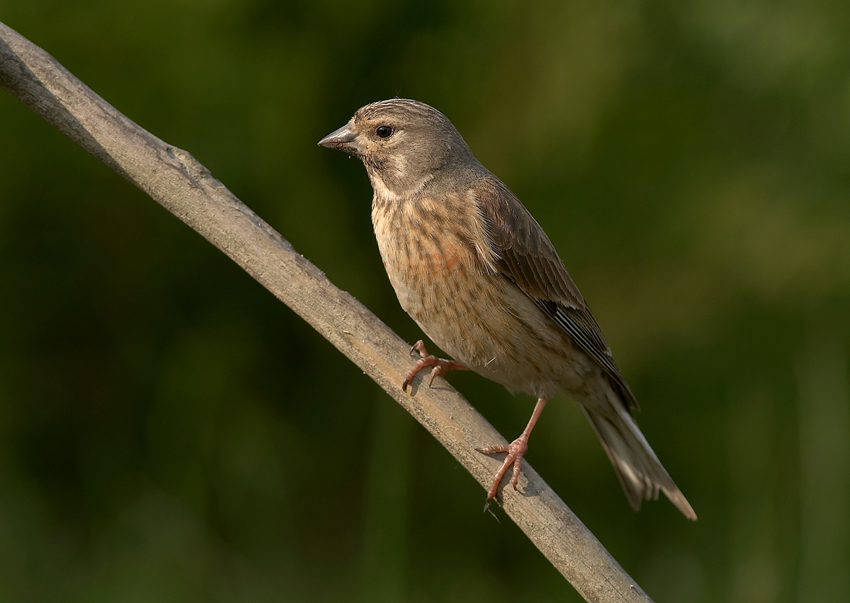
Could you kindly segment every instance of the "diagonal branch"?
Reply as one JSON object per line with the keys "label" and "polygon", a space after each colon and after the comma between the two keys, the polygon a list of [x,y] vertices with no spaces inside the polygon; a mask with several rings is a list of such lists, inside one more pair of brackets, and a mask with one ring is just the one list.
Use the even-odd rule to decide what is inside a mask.
{"label": "diagonal branch", "polygon": [[[474,450],[478,447],[507,441],[447,383],[436,389],[416,387],[412,396],[402,392],[400,385],[409,365],[408,346],[355,298],[334,286],[320,270],[303,257],[272,228],[231,193],[188,153],[161,141],[117,111],[41,49],[0,22],[0,85],[86,150],[142,190],[217,247],[311,325],[373,379],[423,425],[484,487],[488,487],[499,462]],[[524,462],[519,492],[505,488],[503,505],[506,512],[588,602],[642,602],[651,601],[572,512],[530,466]]]}

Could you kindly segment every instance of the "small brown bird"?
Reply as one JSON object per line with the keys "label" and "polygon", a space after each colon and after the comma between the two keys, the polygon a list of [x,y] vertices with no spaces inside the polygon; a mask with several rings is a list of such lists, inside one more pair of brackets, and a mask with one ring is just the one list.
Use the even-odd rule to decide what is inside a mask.
{"label": "small brown bird", "polygon": [[548,399],[561,390],[580,403],[610,459],[633,509],[638,510],[643,499],[656,499],[660,489],[687,518],[696,520],[695,512],[657,458],[630,414],[639,404],[616,365],[597,322],[542,228],[506,185],[482,166],[451,122],[439,111],[419,101],[393,98],[360,108],[346,125],[321,140],[318,144],[357,156],[363,161],[373,188],[372,221],[383,263],[402,307],[434,342],[457,361],[440,359],[428,354],[421,340],[413,347],[421,356],[402,382],[403,390],[421,369],[432,366],[431,379],[452,369],[470,369],[513,390],[526,392],[538,398],[530,421],[520,437],[507,446],[490,446],[479,450],[484,453],[507,453],[486,498],[493,499],[506,472],[513,467],[511,482],[515,488],[529,436]]}

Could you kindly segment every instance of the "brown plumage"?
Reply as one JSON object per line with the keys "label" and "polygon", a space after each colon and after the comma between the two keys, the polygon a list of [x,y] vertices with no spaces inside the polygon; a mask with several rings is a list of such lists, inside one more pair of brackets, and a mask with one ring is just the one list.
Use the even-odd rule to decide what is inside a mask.
{"label": "brown plumage", "polygon": [[644,499],[655,499],[662,490],[687,518],[696,519],[694,511],[656,457],[630,413],[639,404],[613,360],[611,352],[594,317],[542,228],[508,188],[477,161],[456,128],[438,110],[414,100],[392,99],[361,107],[347,124],[318,143],[359,157],[363,161],[374,190],[372,218],[378,245],[388,276],[401,304],[424,332],[456,361],[444,360],[428,355],[421,341],[414,347],[422,356],[405,377],[403,389],[422,368],[433,367],[431,379],[447,370],[467,368],[506,386],[538,397],[534,412],[523,434],[508,446],[491,446],[480,449],[484,453],[504,452],[508,454],[487,495],[493,499],[503,476],[512,466],[514,488],[531,431],[548,399],[561,390],[580,403],[609,456],[632,507],[637,510]]}

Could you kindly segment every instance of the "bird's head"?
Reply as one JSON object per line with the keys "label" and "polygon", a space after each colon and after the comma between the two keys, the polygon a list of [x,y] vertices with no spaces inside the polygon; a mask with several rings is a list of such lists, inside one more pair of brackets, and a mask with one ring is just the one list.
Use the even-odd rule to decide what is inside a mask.
{"label": "bird's head", "polygon": [[443,114],[426,104],[409,99],[391,99],[367,105],[358,110],[347,124],[322,139],[318,145],[338,150],[360,157],[366,168],[376,194],[391,198],[407,198],[417,193],[429,182],[441,176],[447,166],[454,168],[475,161],[466,143],[452,124]]}

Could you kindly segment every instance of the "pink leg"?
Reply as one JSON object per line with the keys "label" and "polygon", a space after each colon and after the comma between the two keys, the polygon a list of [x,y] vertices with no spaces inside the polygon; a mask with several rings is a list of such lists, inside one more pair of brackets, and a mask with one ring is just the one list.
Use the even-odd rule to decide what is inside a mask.
{"label": "pink leg", "polygon": [[486,454],[499,453],[508,453],[503,463],[497,471],[493,482],[487,494],[487,502],[495,498],[500,484],[509,467],[513,466],[512,475],[510,482],[516,491],[518,478],[523,457],[528,448],[528,439],[533,428],[539,418],[546,403],[547,398],[539,398],[536,404],[529,422],[520,436],[508,445],[501,445],[479,448],[478,451]]}
{"label": "pink leg", "polygon": [[407,372],[402,384],[403,391],[405,391],[412,380],[420,370],[429,366],[433,366],[429,383],[429,388],[436,377],[441,375],[450,370],[470,370],[459,362],[444,359],[440,359],[427,353],[425,346],[422,340],[418,340],[411,349],[411,356],[415,350],[419,353],[421,357],[411,369]]}

